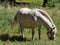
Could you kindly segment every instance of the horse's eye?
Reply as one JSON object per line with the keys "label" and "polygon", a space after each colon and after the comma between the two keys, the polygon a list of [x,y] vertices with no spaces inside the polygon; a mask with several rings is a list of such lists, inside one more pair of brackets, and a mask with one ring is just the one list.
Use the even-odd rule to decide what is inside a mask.
{"label": "horse's eye", "polygon": [[54,32],[50,33],[53,35],[54,35]]}
{"label": "horse's eye", "polygon": [[51,33],[54,34],[54,33],[55,32]]}

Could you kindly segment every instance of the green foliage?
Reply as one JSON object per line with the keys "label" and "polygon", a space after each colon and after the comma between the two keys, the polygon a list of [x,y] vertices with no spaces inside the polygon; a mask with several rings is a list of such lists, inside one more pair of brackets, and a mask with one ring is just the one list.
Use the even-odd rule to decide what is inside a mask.
{"label": "green foliage", "polygon": [[9,3],[6,1],[5,1],[2,3],[1,1],[0,5],[5,6],[3,7],[7,8]]}
{"label": "green foliage", "polygon": [[60,0],[48,0],[48,6],[51,7],[55,7],[57,2]]}
{"label": "green foliage", "polygon": [[[29,0],[16,0],[16,2],[21,2],[19,3],[23,2],[27,2],[30,3],[25,5],[33,7],[31,6],[35,7],[38,7],[42,5],[43,4],[43,0],[31,0],[33,1]],[[13,7],[14,6],[20,6],[20,3],[19,5],[14,2],[15,1],[7,2],[7,0],[5,0],[2,5],[6,6],[4,7],[7,8],[9,4]],[[60,0],[48,0],[48,7],[55,7],[58,2],[60,2]],[[22,3],[21,5],[23,5]]]}

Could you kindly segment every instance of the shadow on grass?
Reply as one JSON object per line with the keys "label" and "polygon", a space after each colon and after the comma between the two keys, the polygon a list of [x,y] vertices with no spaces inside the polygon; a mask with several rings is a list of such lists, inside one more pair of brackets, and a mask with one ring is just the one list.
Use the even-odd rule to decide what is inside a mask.
{"label": "shadow on grass", "polygon": [[1,35],[0,36],[0,40],[4,41],[8,40],[13,41],[17,40],[18,41],[31,41],[31,40],[24,38],[19,35],[20,36],[14,35],[11,37],[10,38],[8,34],[3,34]]}

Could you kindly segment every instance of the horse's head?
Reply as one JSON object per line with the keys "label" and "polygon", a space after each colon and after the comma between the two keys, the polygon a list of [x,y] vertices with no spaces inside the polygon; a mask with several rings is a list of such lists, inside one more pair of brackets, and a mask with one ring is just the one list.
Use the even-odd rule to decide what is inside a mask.
{"label": "horse's head", "polygon": [[49,31],[47,31],[47,33],[48,39],[53,40],[55,39],[55,36],[57,31],[56,27],[52,27],[54,28],[49,29]]}

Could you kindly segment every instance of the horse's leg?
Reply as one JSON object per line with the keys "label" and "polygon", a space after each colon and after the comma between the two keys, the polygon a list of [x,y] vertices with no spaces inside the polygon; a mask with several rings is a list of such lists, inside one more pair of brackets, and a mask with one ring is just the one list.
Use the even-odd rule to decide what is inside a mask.
{"label": "horse's leg", "polygon": [[24,37],[23,30],[25,29],[20,25],[21,32],[21,36]]}
{"label": "horse's leg", "polygon": [[40,38],[41,34],[41,24],[38,28],[38,31],[39,39],[40,41],[41,36]]}
{"label": "horse's leg", "polygon": [[34,28],[32,28],[32,40],[34,40]]}

